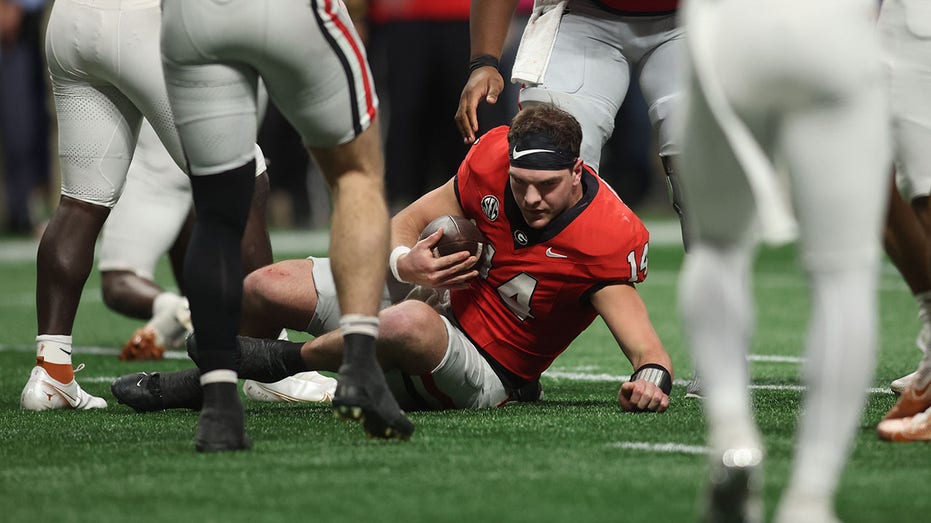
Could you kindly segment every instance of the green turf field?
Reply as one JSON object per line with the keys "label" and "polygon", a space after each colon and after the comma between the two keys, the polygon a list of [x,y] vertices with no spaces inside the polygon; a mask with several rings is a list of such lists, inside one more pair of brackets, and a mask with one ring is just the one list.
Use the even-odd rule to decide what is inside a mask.
{"label": "green turf field", "polygon": [[[691,373],[675,307],[680,248],[652,245],[649,279],[641,288],[653,320],[675,363],[677,378],[669,411],[662,415],[623,414],[614,402],[619,382],[632,371],[605,327],[597,321],[555,364],[544,378],[546,401],[477,412],[412,413],[418,431],[408,443],[366,440],[359,426],[336,421],[327,406],[246,403],[247,429],[255,444],[251,452],[201,456],[192,449],[196,412],[178,411],[140,415],[112,400],[108,384],[116,376],[138,370],[172,370],[189,365],[181,358],[146,364],[120,362],[112,353],[96,354],[94,348],[116,350],[139,324],[106,311],[99,297],[99,277],[90,277],[75,327],[75,362],[88,365],[78,378],[84,388],[111,401],[109,409],[91,412],[21,412],[17,401],[33,362],[35,271],[31,261],[0,261],[0,521],[208,521],[433,522],[442,521],[525,522],[696,521],[705,468],[701,403],[683,398],[685,380]],[[924,444],[888,444],[876,440],[874,426],[895,399],[886,389],[890,380],[912,370],[919,356],[913,340],[918,328],[915,303],[893,268],[885,266],[881,283],[881,351],[874,386],[839,493],[838,513],[847,522],[926,521],[931,510],[931,446]],[[756,281],[759,321],[751,365],[758,418],[767,442],[766,509],[770,517],[787,478],[795,419],[799,406],[799,365],[807,312],[806,282],[794,265],[792,249],[762,250]]]}

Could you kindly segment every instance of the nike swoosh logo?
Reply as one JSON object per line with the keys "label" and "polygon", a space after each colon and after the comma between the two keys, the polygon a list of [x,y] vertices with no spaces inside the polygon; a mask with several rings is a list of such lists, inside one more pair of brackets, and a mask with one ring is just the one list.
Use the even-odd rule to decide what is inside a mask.
{"label": "nike swoosh logo", "polygon": [[144,377],[138,380],[136,384],[137,387],[141,387],[142,383],[144,379]]}
{"label": "nike swoosh logo", "polygon": [[554,258],[564,258],[562,259],[568,258],[568,256],[554,252],[551,247],[546,250],[545,254],[547,257]]}
{"label": "nike swoosh logo", "polygon": [[59,347],[59,351],[60,350],[66,354],[70,356],[72,355],[72,351],[65,350],[64,348]]}
{"label": "nike swoosh logo", "polygon": [[49,385],[61,394],[65,396],[71,401],[69,401],[74,407],[79,402],[78,398],[74,397],[65,390],[53,384],[49,383]]}
{"label": "nike swoosh logo", "polygon": [[548,153],[556,153],[552,150],[540,149],[527,149],[522,151],[518,151],[515,146],[512,157],[514,159],[518,159],[524,156],[531,154],[543,152]]}

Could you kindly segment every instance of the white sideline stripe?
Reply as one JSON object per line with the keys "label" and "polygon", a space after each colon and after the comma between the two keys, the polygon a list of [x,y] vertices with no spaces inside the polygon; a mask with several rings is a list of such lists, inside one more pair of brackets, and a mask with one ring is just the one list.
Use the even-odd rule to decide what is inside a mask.
{"label": "white sideline stripe", "polygon": [[[302,257],[312,254],[326,253],[329,249],[329,232],[325,230],[297,230],[293,231],[277,231],[270,234],[273,252],[280,254],[292,254]],[[39,239],[11,239],[0,241],[0,263],[19,263],[29,261],[35,261],[38,248]],[[98,248],[96,252],[100,252]]]}
{"label": "white sideline stripe", "polygon": [[[615,375],[603,373],[594,373],[572,372],[556,370],[549,370],[543,373],[543,377],[555,380],[583,381],[596,382],[613,382],[618,383],[630,380],[630,375]],[[90,347],[74,347],[75,354],[103,355],[118,356],[121,349],[89,346]],[[749,388],[757,390],[781,390],[802,391],[806,390],[806,386],[798,385],[751,384]],[[31,352],[35,350],[34,346],[4,344],[0,342],[0,352],[6,351]],[[189,358],[184,351],[167,351],[163,354],[165,359],[185,360]],[[890,388],[868,388],[868,392],[874,394],[893,394]],[[679,386],[686,386],[690,380],[677,379],[672,383]],[[792,357],[770,356],[779,359]],[[93,377],[86,380],[91,381]]]}
{"label": "white sideline stripe", "polygon": [[783,363],[804,363],[805,358],[793,356],[767,355],[760,355],[754,354],[747,357],[749,361]]}
{"label": "white sideline stripe", "polygon": [[609,447],[630,450],[646,451],[664,453],[680,453],[698,455],[704,455],[709,453],[709,447],[682,444],[676,443],[660,443],[638,442],[616,442],[608,444]]}
{"label": "white sideline stripe", "polygon": [[[90,346],[81,346],[77,347],[73,347],[74,351],[74,355],[86,354],[91,355],[118,356],[122,350],[113,348]],[[6,351],[27,352],[35,352],[35,346],[15,345],[0,343],[0,352]],[[164,359],[181,360],[189,359],[186,351],[165,351],[163,355]]]}

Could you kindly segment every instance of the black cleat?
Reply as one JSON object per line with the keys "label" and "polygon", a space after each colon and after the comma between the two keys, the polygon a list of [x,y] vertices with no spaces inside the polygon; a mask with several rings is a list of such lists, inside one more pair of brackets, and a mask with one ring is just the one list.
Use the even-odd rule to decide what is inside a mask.
{"label": "black cleat", "polygon": [[111,391],[118,402],[129,406],[137,412],[151,412],[174,408],[187,408],[195,410],[200,408],[202,400],[202,395],[199,382],[199,372],[196,368],[182,371],[167,373],[153,373],[139,372],[122,376],[111,383]]}
{"label": "black cleat", "polygon": [[416,428],[398,404],[388,386],[380,369],[376,368],[374,372],[357,371],[358,366],[344,364],[340,367],[337,387],[332,402],[335,416],[344,420],[360,421],[367,435],[375,438],[408,440]]}
{"label": "black cleat", "polygon": [[249,450],[252,445],[251,441],[245,433],[244,424],[244,413],[236,383],[214,383],[204,386],[204,405],[199,416],[195,438],[195,447],[197,451],[206,453],[242,450]]}
{"label": "black cleat", "polygon": [[156,372],[151,374],[144,372],[139,372],[120,377],[111,383],[111,391],[118,402],[129,406],[137,412],[148,412],[164,410],[164,404],[160,386],[160,374]]}

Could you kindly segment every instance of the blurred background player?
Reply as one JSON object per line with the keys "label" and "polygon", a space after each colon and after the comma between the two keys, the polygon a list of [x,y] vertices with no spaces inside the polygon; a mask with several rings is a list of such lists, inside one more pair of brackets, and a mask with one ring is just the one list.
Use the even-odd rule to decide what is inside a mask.
{"label": "blurred background player", "polygon": [[[174,277],[179,289],[184,289],[182,262],[190,237],[190,229],[194,220],[189,179],[173,161],[148,122],[144,120],[122,195],[104,225],[98,267],[101,273],[103,300],[110,309],[130,317],[149,320],[148,324],[135,332],[121,353],[121,359],[159,359],[167,346],[179,347],[190,330],[190,312],[186,298],[177,293],[164,290],[155,280],[155,269],[160,258],[168,252]],[[269,242],[264,224],[268,179],[261,149],[257,148],[256,204],[248,225],[246,238],[262,238],[261,245]],[[243,275],[273,262],[270,249],[258,249],[246,240],[243,244]]]}
{"label": "blurred background player", "polygon": [[[159,65],[160,0],[138,0],[133,2],[61,0],[53,4],[46,36],[46,52],[57,113],[61,170],[61,200],[40,241],[37,257],[37,362],[21,395],[21,406],[26,410],[104,408],[106,400],[87,394],[74,379],[72,363],[72,329],[82,290],[93,264],[95,243],[108,214],[121,195],[143,117],[147,119],[177,166],[185,163]],[[265,243],[257,242],[255,248],[271,251],[265,234]],[[250,173],[248,184],[253,185],[255,172]]]}
{"label": "blurred background player", "polygon": [[378,303],[384,283],[389,240],[387,207],[384,194],[384,170],[376,115],[377,101],[362,44],[342,3],[283,0],[213,2],[166,0],[163,4],[162,55],[166,81],[192,179],[192,189],[197,217],[184,267],[197,341],[204,399],[194,443],[199,451],[222,451],[248,448],[243,411],[237,390],[236,335],[240,318],[242,287],[240,245],[253,185],[254,154],[257,81],[263,77],[270,98],[300,133],[333,191],[333,206],[330,252],[342,316],[340,324],[347,344],[333,405],[338,416],[360,420],[369,434],[378,437],[409,437],[415,428],[398,407],[375,360],[375,338],[378,332]]}
{"label": "blurred background player", "polygon": [[[890,185],[889,202],[883,240],[885,251],[902,276],[918,305],[919,332],[915,340],[915,344],[922,354],[927,354],[931,345],[931,274],[929,274],[931,246],[928,242],[927,231],[931,231],[931,227],[926,228],[918,216],[927,212],[922,210],[927,204],[927,194],[914,199],[915,208],[905,202],[896,182],[892,180]],[[894,393],[901,394],[915,376],[917,372],[913,372],[891,381],[890,387]]]}
{"label": "blurred background player", "polygon": [[763,521],[759,497],[763,444],[753,419],[746,358],[753,329],[753,303],[750,284],[753,249],[758,238],[776,242],[791,239],[796,225],[775,174],[774,161],[786,166],[800,235],[800,258],[811,287],[811,319],[805,354],[805,393],[791,477],[777,509],[775,522],[836,522],[833,499],[872,376],[877,337],[877,285],[880,257],[880,235],[888,188],[889,136],[878,39],[873,25],[877,7],[873,0],[826,0],[814,3],[797,0],[690,0],[683,8],[692,61],[682,160],[684,194],[691,218],[693,243],[681,274],[680,304],[693,361],[703,378],[711,464],[708,521]]}
{"label": "blurred background player", "polygon": [[49,124],[50,116],[47,106],[46,68],[42,53],[41,29],[46,0],[0,0],[0,150],[3,161],[0,172],[4,185],[6,216],[4,228],[7,232],[20,235],[33,235],[37,213],[33,206],[35,193],[38,189],[45,197],[42,201],[46,203],[50,177]]}
{"label": "blurred background player", "polygon": [[[926,282],[931,274],[928,246],[931,239],[931,104],[928,97],[931,81],[931,12],[927,3],[898,0],[885,0],[882,5],[878,25],[884,46],[884,52],[892,115],[892,128],[897,180],[904,196],[910,203],[920,223],[924,237],[913,241],[907,247],[913,249],[911,258],[924,262],[924,273],[910,279]],[[919,317],[924,325],[916,343],[924,353],[916,371],[892,383],[901,395],[896,404],[878,425],[877,430],[882,439],[896,441],[931,441],[931,353],[928,349],[930,332],[926,331],[928,320],[930,293],[915,293],[919,303]],[[909,282],[914,294],[916,285]]]}
{"label": "blurred background player", "polygon": [[[430,289],[450,289],[447,297],[428,304],[412,298],[382,310],[378,355],[393,390],[406,409],[451,409],[495,407],[510,401],[535,401],[541,398],[540,375],[598,315],[602,317],[635,370],[630,381],[622,384],[617,398],[624,410],[662,412],[668,407],[672,381],[671,362],[652,325],[635,285],[647,276],[648,232],[617,195],[578,158],[581,130],[572,116],[548,104],[540,104],[517,113],[512,126],[495,128],[474,145],[455,177],[402,210],[392,221],[393,250],[391,268],[394,278]],[[344,348],[334,318],[339,315],[325,259],[286,261],[255,272],[247,278],[246,311],[272,334],[281,323],[320,335],[306,344],[242,338],[241,370],[256,380],[271,380],[306,369],[336,370]],[[112,384],[115,397],[140,411],[197,405],[196,369],[158,375],[130,374]],[[418,242],[421,231],[433,218],[449,214],[473,219],[488,240],[481,265],[465,251],[435,259],[432,249],[441,236],[438,232]],[[383,305],[398,298],[391,290],[383,295]]]}

